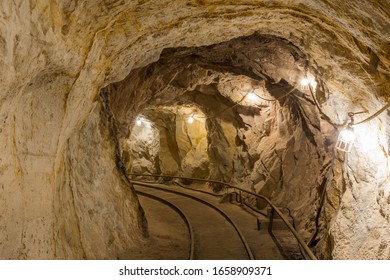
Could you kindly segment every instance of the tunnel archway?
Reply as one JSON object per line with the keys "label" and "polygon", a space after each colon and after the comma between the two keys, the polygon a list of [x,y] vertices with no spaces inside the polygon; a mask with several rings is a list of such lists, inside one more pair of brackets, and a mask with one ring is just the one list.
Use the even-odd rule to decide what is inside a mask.
{"label": "tunnel archway", "polygon": [[[238,38],[214,45],[204,47],[171,49],[164,51],[158,61],[133,71],[122,81],[109,86],[111,108],[118,124],[122,155],[128,174],[136,170],[150,174],[156,172],[164,175],[183,176],[217,180],[235,184],[270,198],[286,210],[294,219],[299,229],[316,244],[319,230],[316,217],[323,206],[323,190],[331,167],[337,127],[332,124],[319,106],[317,98],[325,95],[325,84],[319,78],[317,85],[310,90],[301,88],[301,79],[306,76],[314,80],[318,73],[317,69],[309,65],[309,59],[295,46],[286,40],[273,36],[255,33],[251,36]],[[196,117],[204,122],[203,154],[189,153],[186,159],[181,155],[179,139],[191,140],[188,134],[183,137],[178,129],[192,115],[191,110],[183,111],[183,106],[199,108],[203,115]],[[139,114],[146,116],[142,130],[154,127],[159,133],[143,134],[137,124],[140,120]],[[135,154],[131,149],[140,147],[154,154]],[[251,200],[251,204],[263,210],[266,204]],[[199,170],[199,158],[204,167]],[[197,170],[200,172],[188,172],[188,170]]]}

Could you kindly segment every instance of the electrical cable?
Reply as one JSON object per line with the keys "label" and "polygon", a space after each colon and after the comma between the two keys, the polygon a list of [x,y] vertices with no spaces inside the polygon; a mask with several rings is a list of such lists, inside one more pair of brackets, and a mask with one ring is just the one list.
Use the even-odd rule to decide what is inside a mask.
{"label": "electrical cable", "polygon": [[[258,98],[267,102],[275,102],[282,99],[287,97],[294,92],[298,88],[295,85],[291,90],[287,92],[282,96],[278,97],[279,98],[270,99],[260,96],[252,91],[246,94],[237,102],[233,105],[224,109],[212,116],[198,116],[197,119],[214,119],[221,115],[227,111],[232,109],[236,107],[242,103],[250,93],[254,94]],[[314,103],[320,113],[326,121],[336,128],[341,128],[346,126],[343,124],[338,124],[332,121],[329,116],[326,115],[318,103],[316,99],[311,85],[309,85],[309,90]],[[389,102],[377,112],[365,119],[359,122],[351,122],[350,125],[355,126],[369,121],[373,119],[379,115],[386,110],[390,108],[390,102]],[[348,114],[351,118],[358,113],[349,112]],[[193,117],[194,112],[188,115]],[[365,112],[358,112],[363,114]],[[181,115],[184,116],[186,115]]]}
{"label": "electrical cable", "polygon": [[295,86],[294,85],[293,89],[292,89],[288,92],[287,92],[282,96],[277,98],[271,99],[267,99],[258,95],[254,93],[252,94],[254,94],[259,98],[265,101],[271,102],[275,102],[284,98],[285,98],[295,91],[298,88]]}
{"label": "electrical cable", "polygon": [[212,116],[204,117],[196,117],[199,119],[214,119],[221,115],[227,111],[232,109],[236,107],[242,103],[250,93],[254,94],[257,97],[262,100],[269,102],[275,102],[282,99],[287,97],[294,92],[297,88],[295,85],[289,92],[287,92],[282,96],[277,98],[271,99],[269,99],[262,97],[251,91],[247,93],[237,102],[233,105],[224,109],[221,111]]}
{"label": "electrical cable", "polygon": [[[388,103],[384,106],[378,111],[372,115],[365,119],[359,122],[355,123],[352,124],[352,126],[358,125],[369,121],[380,115],[380,114],[389,108],[390,108],[390,103]],[[356,114],[355,112],[354,114]]]}
{"label": "electrical cable", "polygon": [[[343,127],[343,125],[337,124],[335,123],[324,113],[316,100],[311,86],[309,84],[309,89],[313,100],[317,108],[321,114],[322,115],[323,115],[328,122],[335,127]],[[378,116],[386,110],[390,108],[390,102],[388,103],[375,113],[367,118],[361,121],[354,123],[356,122],[351,123],[352,126],[362,124],[371,120]],[[368,112],[366,111],[361,111],[363,112],[356,112],[358,113],[351,112],[347,114],[352,118],[354,115],[364,113]]]}
{"label": "electrical cable", "polygon": [[[250,92],[248,92],[237,102],[233,105],[224,109],[216,114],[212,116],[197,116],[196,119],[212,119],[217,117],[218,116],[219,116],[225,112],[232,109],[236,107],[242,102],[244,101]],[[192,114],[185,114],[181,115],[181,119],[184,119],[185,116],[190,116],[194,117],[194,113],[190,113]],[[177,113],[176,114],[177,116]]]}
{"label": "electrical cable", "polygon": [[227,108],[225,108],[225,109],[210,117],[203,117],[207,119],[216,118],[218,116],[219,116],[225,112],[232,109],[236,107],[243,102],[246,98],[251,92],[246,93],[238,102],[237,102],[233,105]]}
{"label": "electrical cable", "polygon": [[[308,246],[313,246],[315,242],[315,238],[316,238],[319,231],[319,219],[322,208],[325,201],[327,182],[330,180],[325,176],[324,180],[322,184],[323,186],[323,190],[320,199],[320,204],[317,210],[315,221],[315,231],[312,235],[308,243]],[[378,111],[367,118],[361,121],[354,123],[353,117],[357,114],[365,113],[368,111],[355,112],[357,113],[351,112],[347,115],[352,119],[349,125],[353,126],[365,123],[373,119],[378,116],[386,110],[390,108],[390,102],[385,105]],[[340,125],[336,124],[332,122],[328,116],[324,114],[315,97],[312,89],[309,84],[309,89],[313,100],[317,108],[321,114],[325,117],[327,121],[335,127],[343,127]],[[335,158],[334,154],[331,163],[327,168],[326,174],[331,170],[333,170]]]}

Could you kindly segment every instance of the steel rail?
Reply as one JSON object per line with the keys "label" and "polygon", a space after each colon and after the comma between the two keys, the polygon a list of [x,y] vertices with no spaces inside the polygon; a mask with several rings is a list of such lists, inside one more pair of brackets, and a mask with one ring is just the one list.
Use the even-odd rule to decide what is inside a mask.
{"label": "steel rail", "polygon": [[196,189],[186,187],[182,184],[179,182],[175,181],[173,182],[181,188],[186,190],[195,191],[201,193],[202,193],[216,197],[222,197],[223,195],[218,194],[209,192],[207,191]]}
{"label": "steel rail", "polygon": [[147,193],[140,191],[136,191],[136,193],[149,198],[159,201],[168,206],[178,213],[179,215],[184,221],[186,223],[189,235],[190,242],[189,259],[189,260],[193,260],[194,258],[195,245],[193,228],[188,217],[185,214],[180,208],[172,203],[157,196]]}
{"label": "steel rail", "polygon": [[249,260],[253,260],[255,259],[251,249],[243,234],[242,233],[239,228],[233,220],[222,210],[220,208],[205,200],[192,195],[168,189],[153,185],[154,184],[138,181],[130,180],[131,183],[156,189],[167,192],[173,193],[179,195],[185,196],[202,203],[210,207],[215,210],[223,216],[233,227],[234,228],[243,244],[248,256]]}
{"label": "steel rail", "polygon": [[235,189],[262,199],[267,202],[267,203],[272,209],[270,216],[269,231],[271,231],[274,217],[273,212],[276,212],[288,228],[292,233],[305,252],[311,260],[317,260],[317,258],[312,251],[308,246],[304,240],[289,221],[287,218],[277,206],[272,203],[268,197],[261,195],[255,193],[233,185],[224,182],[213,180],[197,178],[186,177],[178,176],[173,176],[153,174],[144,174],[130,173],[126,175],[144,177],[156,177],[178,179],[191,180],[196,181],[212,183],[223,185],[229,188]]}

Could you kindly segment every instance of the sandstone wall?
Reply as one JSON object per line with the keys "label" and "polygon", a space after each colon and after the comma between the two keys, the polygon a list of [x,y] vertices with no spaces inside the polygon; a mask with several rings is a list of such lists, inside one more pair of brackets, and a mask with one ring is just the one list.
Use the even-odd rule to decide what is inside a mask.
{"label": "sandstone wall", "polygon": [[324,215],[322,219],[322,227],[326,229],[317,250],[320,252],[320,256],[338,259],[390,259],[390,246],[388,241],[389,233],[389,171],[388,138],[386,134],[388,130],[388,116],[382,115],[379,119],[355,127],[357,139],[351,152],[347,155],[337,154],[332,172],[333,178],[329,185],[325,204]]}
{"label": "sandstone wall", "polygon": [[69,139],[60,171],[61,179],[57,186],[54,196],[55,224],[54,225],[55,257],[69,259],[122,259],[131,258],[131,250],[137,247],[137,243],[141,242],[145,224],[142,211],[135,193],[131,186],[117,167],[114,160],[116,144],[113,139],[111,125],[107,118],[107,108],[103,109],[98,103],[79,131]]}

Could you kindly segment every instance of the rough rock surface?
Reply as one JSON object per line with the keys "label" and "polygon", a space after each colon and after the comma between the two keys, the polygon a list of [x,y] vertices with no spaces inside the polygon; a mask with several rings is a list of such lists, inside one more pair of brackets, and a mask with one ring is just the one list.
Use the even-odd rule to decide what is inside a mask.
{"label": "rough rock surface", "polygon": [[106,112],[98,105],[89,116],[79,132],[70,138],[68,147],[64,155],[64,169],[60,171],[64,177],[62,186],[56,191],[54,203],[56,211],[55,216],[57,222],[54,237],[56,249],[56,257],[78,259],[125,259],[131,257],[131,250],[142,237],[143,220],[140,216],[138,199],[123,175],[121,174],[111,157],[115,154],[115,146],[111,133],[110,124],[105,116]]}
{"label": "rough rock surface", "polygon": [[158,153],[160,145],[160,137],[159,130],[153,126],[150,125],[150,120],[142,118],[139,125],[135,124],[133,128],[131,133],[130,138],[124,141],[122,149],[123,150],[122,157],[125,164],[126,162],[126,170],[132,173],[149,173],[151,174],[156,173],[159,171],[157,167],[158,163]]}
{"label": "rough rock surface", "polygon": [[[373,114],[388,97],[390,55],[390,4],[386,1],[367,0],[363,1],[309,0],[289,1],[285,0],[255,1],[249,0],[227,1],[176,0],[174,6],[171,1],[139,1],[125,0],[87,1],[60,0],[56,1],[30,1],[17,0],[0,2],[0,85],[2,90],[0,96],[0,258],[42,258],[115,257],[108,247],[102,252],[102,247],[82,248],[83,235],[74,230],[79,223],[81,229],[93,224],[103,224],[103,234],[96,237],[102,245],[111,231],[112,221],[105,223],[103,215],[88,223],[89,215],[77,203],[72,206],[74,199],[64,187],[70,176],[82,176],[72,190],[80,190],[79,203],[90,193],[92,201],[100,201],[101,195],[89,191],[90,183],[88,179],[96,166],[75,164],[71,172],[66,167],[72,157],[77,157],[77,162],[83,162],[90,154],[78,151],[84,144],[76,144],[88,117],[95,109],[100,88],[124,78],[134,69],[145,66],[157,60],[162,50],[168,48],[209,45],[252,34],[256,31],[286,39],[299,48],[309,58],[309,70],[315,74],[320,82],[317,94],[325,113],[338,123],[343,123],[348,119],[346,112],[367,110]],[[368,258],[389,259],[389,223],[388,140],[389,122],[387,114],[356,128],[360,139],[346,159],[339,155],[332,170],[333,178],[327,188],[325,209],[321,216],[322,236],[316,249],[318,254],[326,258]],[[117,171],[106,175],[113,188],[106,191],[112,199],[111,204],[102,207],[110,213],[119,213],[122,208],[131,213],[130,227],[120,232],[127,236],[123,249],[135,241],[140,220],[136,200],[131,192],[125,191]],[[134,119],[138,108],[147,102],[142,92],[133,91],[133,103],[126,102],[129,110],[120,111]],[[104,170],[112,170],[115,155],[107,150],[99,158],[106,162]],[[291,162],[295,154],[281,149],[278,157]],[[291,145],[304,134],[296,132],[284,139]],[[56,229],[68,229],[67,221],[73,242],[63,231],[59,236]],[[132,206],[120,207],[126,193]],[[169,90],[155,97],[170,100]],[[316,156],[315,149],[305,147],[310,154]],[[128,124],[118,122],[118,130],[123,133],[122,125]],[[233,170],[228,164],[221,172]],[[289,113],[284,111],[279,118],[288,117]],[[118,238],[110,239],[119,247]],[[150,80],[149,90],[153,92],[153,84]],[[58,194],[63,194],[62,201],[58,201]],[[209,127],[217,127],[218,123],[211,123]],[[85,141],[93,141],[88,134]],[[80,216],[77,224],[75,212]]]}
{"label": "rough rock surface", "polygon": [[[139,106],[137,112],[151,116],[149,121],[164,133],[169,126],[166,122],[173,117],[165,117],[164,125],[161,119],[168,105],[175,108],[185,107],[187,111],[176,112],[176,118],[184,120],[193,115],[197,121],[191,124],[185,124],[186,130],[180,129],[185,121],[174,124],[177,128],[171,145],[163,145],[162,136],[158,154],[160,164],[165,163],[159,171],[163,174],[215,179],[234,183],[272,198],[279,204],[288,209],[297,220],[302,228],[312,229],[316,209],[307,212],[308,206],[316,203],[323,165],[328,161],[331,140],[321,135],[322,130],[318,111],[308,94],[300,92],[286,81],[293,83],[299,74],[302,54],[289,43],[276,37],[255,35],[249,38],[236,39],[222,44],[201,48],[174,50],[165,52],[160,61],[145,68],[134,70],[124,81],[112,86],[111,96],[116,118],[122,127],[126,128],[125,123],[131,123],[131,119],[127,117],[129,104],[133,104],[133,99],[144,97],[144,106]],[[150,141],[150,145],[146,150],[154,151],[156,147],[153,142],[137,130],[132,129],[130,139],[138,138],[138,143],[133,140],[132,147],[144,147],[144,142]],[[183,146],[193,147],[202,140],[202,150],[194,149],[189,153],[183,153]],[[196,116],[189,110],[188,106],[193,106],[192,111],[201,110],[201,116]],[[258,95],[252,100],[247,97],[248,92],[253,92]],[[153,161],[153,157],[142,157],[142,163]],[[199,123],[205,120],[204,132],[199,131]],[[272,60],[273,63],[258,64],[258,61]],[[134,157],[132,167],[138,161],[141,157]],[[201,164],[204,172],[193,172],[198,169]],[[140,94],[133,97],[131,93],[136,91]],[[127,147],[121,147],[125,155]],[[128,103],[121,101],[128,97]],[[190,133],[189,127],[197,133]],[[136,164],[138,171],[143,168]],[[247,77],[256,75],[258,79]],[[172,155],[177,155],[174,163]],[[292,92],[287,96],[287,90]],[[151,109],[153,114],[147,113]]]}

